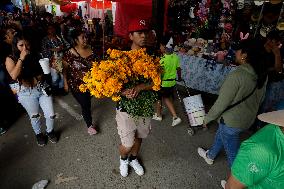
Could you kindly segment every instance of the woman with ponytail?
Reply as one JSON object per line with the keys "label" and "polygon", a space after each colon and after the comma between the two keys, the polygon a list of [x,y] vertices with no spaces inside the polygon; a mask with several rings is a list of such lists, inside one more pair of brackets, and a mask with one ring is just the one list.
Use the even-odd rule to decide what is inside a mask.
{"label": "woman with ponytail", "polygon": [[205,126],[212,121],[217,120],[219,124],[219,127],[216,134],[214,143],[209,150],[205,150],[202,148],[198,148],[198,152],[201,157],[203,157],[208,164],[212,164],[215,158],[224,146],[229,166],[231,167],[240,146],[239,134],[250,127],[254,122],[261,103],[264,99],[267,81],[267,67],[265,63],[263,55],[260,52],[260,47],[252,40],[244,39],[239,45],[236,50],[236,61],[240,66],[234,71],[229,74],[225,80],[220,90],[218,99],[210,110],[205,119],[204,127]]}

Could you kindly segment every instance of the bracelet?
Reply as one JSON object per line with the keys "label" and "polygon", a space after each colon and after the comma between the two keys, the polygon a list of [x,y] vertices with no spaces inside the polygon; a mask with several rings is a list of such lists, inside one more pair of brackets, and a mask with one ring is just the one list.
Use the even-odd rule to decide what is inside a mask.
{"label": "bracelet", "polygon": [[23,61],[23,60],[19,58],[18,61],[24,62]]}

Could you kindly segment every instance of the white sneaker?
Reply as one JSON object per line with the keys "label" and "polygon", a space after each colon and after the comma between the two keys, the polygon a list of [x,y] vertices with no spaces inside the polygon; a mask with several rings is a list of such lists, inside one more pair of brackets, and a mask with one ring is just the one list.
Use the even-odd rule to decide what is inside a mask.
{"label": "white sneaker", "polygon": [[198,148],[198,153],[200,157],[201,155],[201,157],[205,159],[203,160],[205,160],[207,164],[212,165],[214,162],[215,161],[207,157],[208,150],[206,151],[202,148]]}
{"label": "white sneaker", "polygon": [[127,177],[128,175],[128,167],[129,163],[128,159],[126,160],[122,160],[120,157],[120,168],[119,166],[121,176],[123,177]]}
{"label": "white sneaker", "polygon": [[155,113],[152,118],[154,120],[158,121],[162,121],[162,116],[158,116],[157,113]]}
{"label": "white sneaker", "polygon": [[225,189],[225,186],[227,182],[225,180],[221,180],[221,185],[223,189]]}
{"label": "white sneaker", "polygon": [[183,121],[178,117],[174,118],[173,117],[172,127],[173,127],[181,123]]}
{"label": "white sneaker", "polygon": [[135,170],[136,174],[139,174],[137,175],[142,176],[144,174],[144,170],[142,166],[140,164],[137,159],[130,161],[129,165]]}

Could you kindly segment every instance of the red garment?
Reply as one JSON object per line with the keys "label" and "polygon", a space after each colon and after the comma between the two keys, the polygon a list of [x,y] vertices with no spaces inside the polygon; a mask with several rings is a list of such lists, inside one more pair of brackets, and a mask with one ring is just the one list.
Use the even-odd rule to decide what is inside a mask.
{"label": "red garment", "polygon": [[107,1],[111,1],[120,3],[129,4],[136,5],[149,6],[150,3],[152,7],[152,0],[138,0],[140,1],[136,0],[137,1],[133,0],[105,0]]}
{"label": "red garment", "polygon": [[60,8],[61,11],[64,12],[73,12],[77,10],[78,8],[77,9],[77,4],[75,3],[71,3],[66,5],[61,5]]}
{"label": "red garment", "polygon": [[103,1],[92,0],[90,4],[91,7],[97,9],[104,9],[102,8],[107,9],[111,9],[112,7],[111,1],[105,1],[104,5],[103,2]]}

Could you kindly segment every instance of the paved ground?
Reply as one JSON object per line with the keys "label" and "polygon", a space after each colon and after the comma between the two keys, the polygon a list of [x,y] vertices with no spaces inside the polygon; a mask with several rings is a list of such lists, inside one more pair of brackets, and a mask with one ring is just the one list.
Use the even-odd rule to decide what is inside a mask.
{"label": "paved ground", "polygon": [[[116,128],[115,115],[115,104],[109,100],[105,99],[101,100],[94,100],[92,108],[94,117],[100,128],[100,133],[95,136],[88,136],[82,119],[79,115],[80,109],[70,94],[64,97],[57,97],[55,101],[55,109],[58,115],[58,119],[56,119],[56,129],[61,132],[61,137],[58,144],[53,144],[49,143],[44,147],[37,147],[35,140],[27,115],[23,115],[11,128],[6,134],[0,137],[0,189],[30,189],[35,182],[47,178],[50,182],[47,189],[101,189],[105,188],[156,189],[220,189],[220,180],[225,178],[228,171],[227,164],[225,160],[224,154],[221,154],[212,166],[207,165],[197,154],[196,150],[198,146],[209,147],[213,140],[215,132],[213,128],[206,132],[200,130],[192,137],[187,134],[187,124],[186,117],[182,115],[184,122],[180,125],[174,128],[170,127],[171,120],[168,111],[164,111],[164,115],[165,119],[161,122],[153,121],[152,133],[143,143],[140,155],[147,174],[139,178],[133,170],[127,178],[122,178],[118,172],[119,160],[117,146],[119,139]],[[182,112],[181,107],[177,102],[179,112]],[[60,182],[67,178],[67,182]]]}

